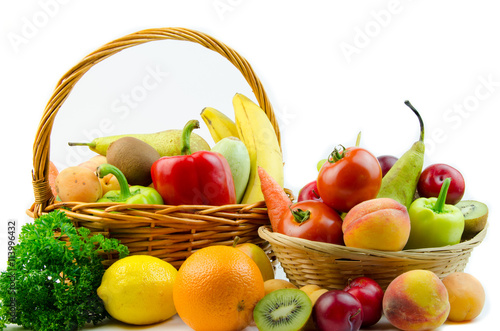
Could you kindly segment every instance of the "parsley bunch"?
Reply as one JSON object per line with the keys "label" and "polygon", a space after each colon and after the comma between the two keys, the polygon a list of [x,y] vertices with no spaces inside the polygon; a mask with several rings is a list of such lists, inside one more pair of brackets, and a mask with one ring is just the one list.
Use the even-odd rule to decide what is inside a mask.
{"label": "parsley bunch", "polygon": [[[7,324],[17,324],[33,330],[76,330],[91,322],[95,324],[108,317],[102,301],[97,294],[104,271],[99,251],[109,252],[118,251],[120,258],[128,255],[128,248],[122,245],[115,239],[109,239],[100,234],[90,236],[90,230],[83,228],[76,229],[63,211],[53,211],[23,226],[19,238],[19,242],[14,248],[14,254],[9,257],[7,270],[0,274],[0,330]],[[59,238],[67,235],[70,246]],[[61,236],[55,237],[56,230]]]}

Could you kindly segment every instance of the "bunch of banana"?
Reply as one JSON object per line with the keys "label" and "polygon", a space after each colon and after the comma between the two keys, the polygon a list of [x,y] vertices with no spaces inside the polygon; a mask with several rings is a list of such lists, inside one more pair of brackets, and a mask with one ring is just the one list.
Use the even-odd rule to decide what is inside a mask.
{"label": "bunch of banana", "polygon": [[223,113],[215,109],[210,107],[206,107],[201,111],[201,116],[203,120],[207,126],[215,144],[224,138],[232,136],[238,138],[239,138],[237,129],[235,123],[227,116]]}
{"label": "bunch of banana", "polygon": [[208,107],[202,110],[201,116],[209,129],[211,135],[216,143],[225,138],[232,136],[239,138],[247,148],[250,159],[250,172],[248,182],[242,198],[239,202],[243,204],[250,204],[264,200],[261,190],[260,181],[258,174],[258,166],[262,167],[276,180],[283,186],[284,184],[283,159],[281,149],[273,127],[269,119],[263,110],[258,105],[242,94],[236,94],[233,99],[233,104],[235,116],[235,122],[219,111],[213,108]]}
{"label": "bunch of banana", "polygon": [[241,204],[249,204],[264,200],[261,190],[260,181],[258,174],[258,166],[263,167],[282,187],[284,183],[283,159],[281,149],[274,129],[269,119],[263,110],[258,105],[242,94],[236,94],[233,99],[233,105],[235,113],[236,126],[238,130],[239,137],[247,147],[249,153],[251,164],[251,170],[249,180]]}

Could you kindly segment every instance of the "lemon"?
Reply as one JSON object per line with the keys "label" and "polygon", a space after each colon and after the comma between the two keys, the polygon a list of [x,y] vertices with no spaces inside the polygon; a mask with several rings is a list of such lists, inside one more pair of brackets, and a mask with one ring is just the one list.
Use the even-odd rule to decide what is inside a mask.
{"label": "lemon", "polygon": [[157,323],[166,320],[177,313],[173,301],[173,285],[178,271],[171,264],[155,257],[142,255],[134,255],[126,257],[115,262],[105,271],[100,286],[97,290],[97,294],[103,300],[105,308],[112,317],[127,324],[144,325]]}

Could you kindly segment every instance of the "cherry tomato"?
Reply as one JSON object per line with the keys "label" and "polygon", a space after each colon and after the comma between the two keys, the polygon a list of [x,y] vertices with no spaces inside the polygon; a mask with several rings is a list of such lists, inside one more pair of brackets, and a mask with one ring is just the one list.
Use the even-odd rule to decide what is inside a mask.
{"label": "cherry tomato", "polygon": [[293,204],[290,208],[292,212],[286,214],[279,225],[277,232],[290,236],[300,238],[316,241],[343,245],[342,220],[337,212],[320,201],[314,200],[307,200]]}
{"label": "cherry tomato", "polygon": [[376,157],[367,150],[359,147],[351,147],[346,149],[341,146],[333,150],[328,160],[322,167],[318,175],[317,184],[319,194],[325,204],[339,212],[347,212],[357,204],[363,201],[376,198],[381,186],[382,178],[382,171],[379,163]]}

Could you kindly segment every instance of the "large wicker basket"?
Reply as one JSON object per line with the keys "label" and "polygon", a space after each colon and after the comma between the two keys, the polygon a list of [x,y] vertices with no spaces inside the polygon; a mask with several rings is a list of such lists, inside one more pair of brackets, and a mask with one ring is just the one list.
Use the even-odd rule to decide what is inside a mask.
{"label": "large wicker basket", "polygon": [[443,278],[452,272],[463,272],[474,247],[478,246],[486,235],[487,227],[471,239],[455,245],[435,248],[406,250],[391,252],[354,248],[296,238],[273,232],[269,226],[262,226],[259,230],[259,236],[271,244],[272,249],[290,281],[298,286],[313,284],[330,289],[343,289],[347,284],[349,280],[361,276],[365,276],[376,280],[384,290],[394,278],[407,271],[417,269],[422,269],[433,271],[438,277]]}
{"label": "large wicker basket", "polygon": [[[239,243],[250,242],[261,245],[272,258],[272,252],[266,242],[259,237],[258,228],[269,223],[264,201],[249,205],[202,206],[130,205],[118,203],[56,203],[48,181],[50,146],[50,136],[55,116],[77,82],[92,66],[125,49],[151,41],[168,40],[178,40],[196,43],[220,54],[232,63],[242,74],[252,89],[259,104],[270,120],[280,142],[280,134],[277,122],[267,95],[249,63],[235,51],[217,40],[203,33],[183,28],[160,28],[140,31],[123,37],[106,44],[87,56],[67,72],[59,81],[46,107],[35,138],[33,154],[33,184],[35,200],[33,206],[27,211],[30,216],[35,218],[44,213],[59,209],[64,210],[77,227],[86,227],[94,233],[102,233],[107,237],[118,239],[129,248],[131,254],[145,254],[159,257],[177,267],[196,249],[215,244],[231,245],[236,236],[240,237]],[[104,260],[104,265],[110,265],[118,257],[109,253]]]}

